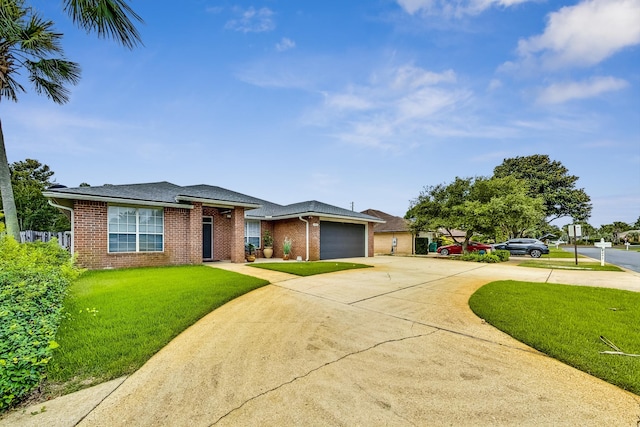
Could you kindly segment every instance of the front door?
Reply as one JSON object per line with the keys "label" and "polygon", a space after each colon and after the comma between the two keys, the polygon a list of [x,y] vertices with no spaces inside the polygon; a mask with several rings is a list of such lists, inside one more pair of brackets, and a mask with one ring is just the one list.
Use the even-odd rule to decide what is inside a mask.
{"label": "front door", "polygon": [[208,260],[213,259],[213,217],[203,217],[202,232],[203,243],[202,246],[203,254],[202,256],[204,260]]}

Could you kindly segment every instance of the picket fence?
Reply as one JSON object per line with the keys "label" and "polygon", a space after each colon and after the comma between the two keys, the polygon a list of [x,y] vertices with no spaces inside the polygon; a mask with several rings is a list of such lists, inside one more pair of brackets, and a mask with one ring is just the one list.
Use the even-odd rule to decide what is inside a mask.
{"label": "picket fence", "polygon": [[57,238],[59,245],[65,249],[69,250],[71,245],[71,231],[59,232],[51,232],[39,231],[27,230],[20,232],[20,239],[21,243],[38,241],[47,242],[53,238]]}

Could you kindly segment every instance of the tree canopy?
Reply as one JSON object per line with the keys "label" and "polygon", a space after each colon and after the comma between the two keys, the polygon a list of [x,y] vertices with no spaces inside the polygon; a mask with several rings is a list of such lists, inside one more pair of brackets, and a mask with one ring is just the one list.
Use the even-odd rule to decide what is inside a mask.
{"label": "tree canopy", "polygon": [[585,221],[590,217],[592,208],[591,199],[583,189],[576,188],[576,183],[579,178],[574,175],[569,175],[568,170],[561,162],[551,160],[548,155],[533,155],[504,159],[503,163],[494,169],[494,177],[498,178],[510,176],[523,180],[527,183],[529,197],[541,197],[544,201],[544,210],[547,223],[563,217],[571,217],[575,221]]}
{"label": "tree canopy", "polygon": [[70,225],[66,216],[49,204],[46,198],[42,195],[43,191],[54,183],[52,179],[54,172],[47,166],[34,159],[27,159],[23,161],[14,162],[10,166],[11,178],[20,230],[55,231],[64,231],[69,230]]}
{"label": "tree canopy", "polygon": [[466,231],[463,247],[465,248],[472,236],[479,234],[495,239],[522,235],[530,227],[538,223],[543,216],[543,199],[527,195],[527,187],[526,183],[513,177],[495,178],[478,177],[474,178],[457,178],[451,183],[425,187],[418,197],[413,200],[405,217],[411,221],[410,227],[414,233],[421,231],[443,229],[457,242],[451,231],[458,229]]}

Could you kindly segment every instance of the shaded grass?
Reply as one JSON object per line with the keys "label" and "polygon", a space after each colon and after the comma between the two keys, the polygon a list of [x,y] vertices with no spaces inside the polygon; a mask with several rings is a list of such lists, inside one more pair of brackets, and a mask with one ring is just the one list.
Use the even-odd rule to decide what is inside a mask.
{"label": "shaded grass", "polygon": [[47,369],[47,388],[51,393],[55,388],[65,393],[134,372],[154,354],[181,332],[205,315],[229,301],[239,296],[268,283],[264,280],[206,266],[181,266],[177,267],[144,268],[87,272],[71,285],[65,304],[66,315],[58,331],[57,340],[60,345]]}
{"label": "shaded grass", "polygon": [[606,264],[602,266],[597,262],[589,262],[579,261],[578,266],[572,261],[555,261],[540,259],[538,260],[531,260],[523,261],[517,265],[525,267],[548,268],[555,269],[576,270],[599,271],[616,271],[620,272],[625,271],[614,265]]}
{"label": "shaded grass", "polygon": [[373,267],[368,265],[353,263],[337,262],[323,261],[321,262],[287,262],[265,263],[251,264],[252,267],[271,270],[302,276],[308,276],[346,270]]}
{"label": "shaded grass", "polygon": [[613,350],[600,340],[600,336],[604,336],[626,353],[640,354],[640,293],[613,289],[511,281],[500,281],[487,284],[474,293],[469,300],[470,307],[479,317],[522,342],[561,361],[636,394],[640,394],[640,357],[600,354],[600,352]]}

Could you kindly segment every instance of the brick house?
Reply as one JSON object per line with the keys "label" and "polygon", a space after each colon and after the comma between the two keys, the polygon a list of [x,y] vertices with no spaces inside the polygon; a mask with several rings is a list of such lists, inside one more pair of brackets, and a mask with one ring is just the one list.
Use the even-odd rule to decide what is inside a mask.
{"label": "brick house", "polygon": [[262,255],[262,236],[267,229],[274,237],[274,257],[283,257],[282,242],[286,236],[293,240],[291,258],[300,257],[304,260],[315,260],[374,256],[373,227],[384,220],[375,217],[315,201],[310,201],[284,206],[218,187],[206,185],[180,186],[167,182],[140,184],[69,188],[63,187],[50,188],[44,194],[54,206],[70,216],[72,227],[72,251],[77,254],[79,265],[91,269],[190,264],[196,264],[205,261],[228,260],[232,262],[244,262],[245,244],[252,243],[258,250],[258,256]]}

